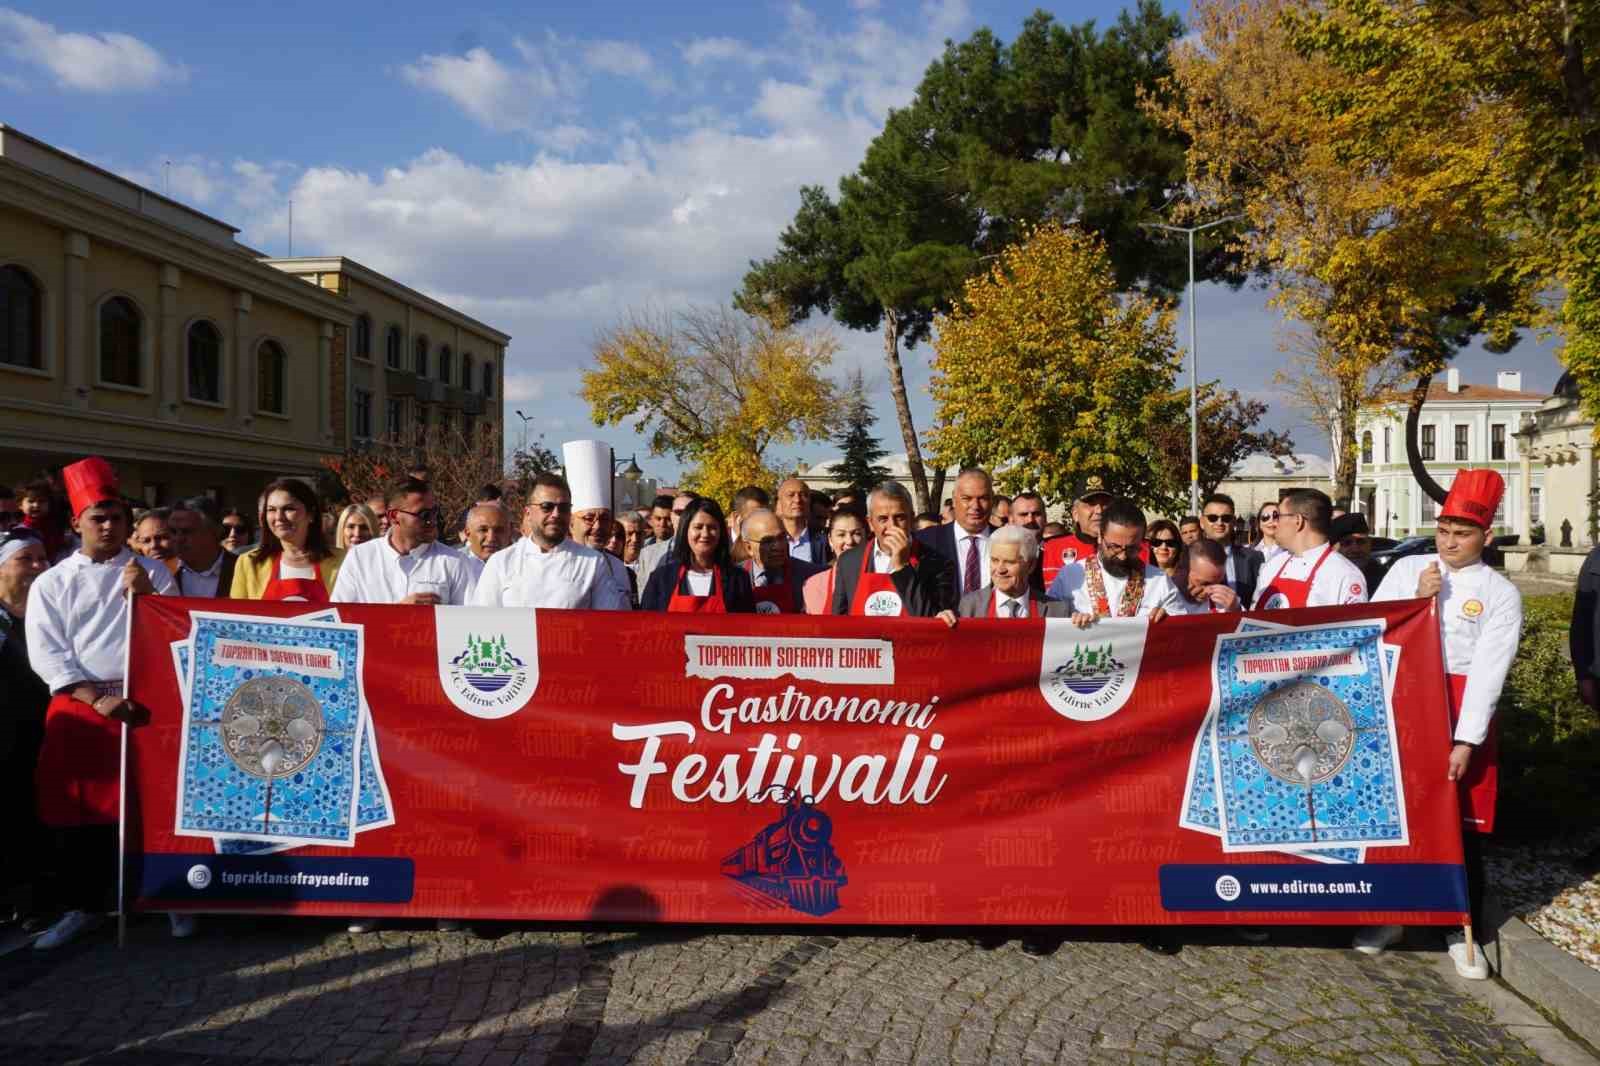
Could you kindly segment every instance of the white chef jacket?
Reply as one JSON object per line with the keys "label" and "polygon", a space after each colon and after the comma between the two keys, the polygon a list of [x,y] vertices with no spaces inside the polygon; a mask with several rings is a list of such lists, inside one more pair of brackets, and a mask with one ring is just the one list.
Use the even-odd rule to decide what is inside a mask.
{"label": "white chef jacket", "polygon": [[1280,573],[1290,580],[1305,581],[1315,568],[1315,575],[1305,606],[1314,607],[1364,603],[1369,601],[1365,578],[1358,567],[1338,552],[1333,545],[1324,543],[1297,555],[1284,549],[1262,566],[1257,581],[1254,609],[1263,609],[1267,588]]}
{"label": "white chef jacket", "polygon": [[461,605],[467,602],[475,582],[473,569],[459,552],[434,540],[403,554],[394,549],[388,536],[370,540],[347,550],[331,593],[332,602],[394,604],[416,591],[435,591],[443,605]]}
{"label": "white chef jacket", "polygon": [[[1047,591],[1048,598],[1070,601],[1074,613],[1093,614],[1094,606],[1087,587],[1084,561],[1078,561],[1061,568]],[[1177,590],[1161,568],[1146,564],[1144,571],[1144,591],[1135,616],[1148,617],[1157,607],[1173,614],[1178,600]],[[1104,588],[1112,616],[1116,616],[1127,581],[1102,569]]]}
{"label": "white chef jacket", "polygon": [[148,574],[157,594],[176,595],[176,585],[163,563],[143,558],[125,547],[113,559],[97,564],[80,552],[68,556],[35,579],[29,594],[25,629],[30,666],[54,693],[82,681],[116,681],[124,678],[129,599],[121,592],[122,571],[129,559],[135,559]]}
{"label": "white chef jacket", "polygon": [[471,601],[473,606],[490,606],[614,610],[632,609],[626,588],[618,589],[600,552],[567,539],[546,552],[529,538],[522,538],[506,549],[496,553],[486,562]]}
{"label": "white chef jacket", "polygon": [[1467,677],[1454,738],[1458,742],[1481,744],[1485,739],[1496,704],[1519,643],[1522,618],[1522,600],[1519,592],[1507,578],[1481,562],[1453,571],[1435,554],[1403,557],[1395,562],[1373,597],[1374,601],[1415,599],[1418,580],[1429,563],[1439,563],[1442,580],[1437,606],[1446,671]]}

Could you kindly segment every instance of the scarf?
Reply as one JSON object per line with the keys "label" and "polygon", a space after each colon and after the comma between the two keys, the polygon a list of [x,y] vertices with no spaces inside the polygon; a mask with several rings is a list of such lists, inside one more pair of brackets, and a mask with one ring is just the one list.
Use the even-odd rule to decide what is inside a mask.
{"label": "scarf", "polygon": [[1102,564],[1097,552],[1084,560],[1087,588],[1092,604],[1095,617],[1116,616],[1135,617],[1142,600],[1144,581],[1142,567],[1136,566],[1127,581],[1119,602],[1119,611],[1115,614],[1111,611],[1106,592]]}

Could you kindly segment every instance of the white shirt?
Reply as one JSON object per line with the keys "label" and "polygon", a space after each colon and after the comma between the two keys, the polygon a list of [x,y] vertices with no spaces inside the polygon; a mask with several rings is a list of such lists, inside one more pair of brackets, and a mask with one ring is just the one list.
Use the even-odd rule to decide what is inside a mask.
{"label": "white shirt", "polygon": [[473,570],[459,552],[436,541],[420,545],[408,553],[398,553],[385,535],[348,549],[332,590],[331,599],[335,602],[394,604],[415,592],[434,592],[441,604],[461,605],[467,602],[475,582]]}
{"label": "white shirt", "polygon": [[69,556],[36,578],[29,594],[25,631],[30,665],[53,693],[80,681],[114,681],[124,678],[129,598],[121,593],[122,569],[133,558],[148,574],[158,595],[176,595],[174,579],[162,563],[139,556],[125,547],[115,558],[97,564],[80,552]]}
{"label": "white shirt", "polygon": [[642,548],[639,556],[634,565],[640,588],[644,588],[655,569],[670,552],[673,542],[672,538],[653,542]]}
{"label": "white shirt", "polygon": [[632,610],[632,594],[626,564],[619,558],[608,551],[598,551],[606,567],[606,572],[621,598],[626,605],[626,609]]}
{"label": "white shirt", "polygon": [[1258,577],[1254,609],[1266,609],[1267,588],[1280,574],[1289,580],[1305,581],[1315,573],[1305,606],[1311,607],[1366,603],[1368,599],[1366,581],[1359,568],[1342,555],[1330,544],[1324,543],[1297,555],[1284,549],[1263,566]]}
{"label": "white shirt", "polygon": [[1429,563],[1439,563],[1442,580],[1437,607],[1446,672],[1467,677],[1454,739],[1460,742],[1482,744],[1519,642],[1522,619],[1522,598],[1510,580],[1481,562],[1452,571],[1436,554],[1403,557],[1394,563],[1373,597],[1374,601],[1415,599],[1418,580]]}
{"label": "white shirt", "polygon": [[686,572],[685,579],[689,595],[697,596],[710,596],[713,586],[714,573],[710,571],[699,572],[692,570]]}
{"label": "white shirt", "polygon": [[979,571],[977,588],[990,584],[989,575],[990,565],[988,547],[989,538],[993,528],[987,525],[977,534],[969,533],[955,522],[954,529],[956,549],[955,563],[958,587],[965,590],[966,563],[971,542],[976,542]]}
{"label": "white shirt", "polygon": [[220,549],[212,565],[204,571],[196,571],[185,563],[180,563],[181,585],[178,590],[180,595],[196,597],[216,597],[222,565],[226,552]]}
{"label": "white shirt", "polygon": [[[1082,560],[1063,567],[1052,582],[1047,592],[1050,598],[1070,601],[1074,613],[1093,614],[1094,606],[1087,587],[1087,574]],[[1173,614],[1178,598],[1176,589],[1162,570],[1152,565],[1146,565],[1144,569],[1144,589],[1135,617],[1148,617],[1157,607]],[[1118,616],[1122,594],[1127,586],[1127,579],[1117,577],[1102,569],[1105,593],[1112,617]]]}
{"label": "white shirt", "polygon": [[1029,604],[1026,593],[1020,597],[1015,597],[1002,593],[996,588],[994,592],[994,599],[993,604],[996,618],[1027,618],[1029,614]]}
{"label": "white shirt", "polygon": [[568,539],[546,551],[529,538],[522,538],[506,549],[492,555],[486,563],[470,602],[473,606],[624,610],[631,608],[626,589],[618,589],[600,553]]}

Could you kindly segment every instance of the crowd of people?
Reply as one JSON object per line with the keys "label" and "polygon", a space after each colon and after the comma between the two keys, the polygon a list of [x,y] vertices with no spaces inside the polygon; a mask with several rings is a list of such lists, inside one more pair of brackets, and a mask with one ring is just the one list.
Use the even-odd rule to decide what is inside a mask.
{"label": "crowd of people", "polygon": [[[920,514],[898,482],[824,495],[797,478],[738,491],[728,504],[689,492],[657,496],[646,509],[613,515],[609,451],[581,441],[565,449],[566,475],[540,473],[516,508],[504,486],[486,485],[463,514],[443,514],[424,468],[411,471],[381,494],[334,509],[299,478],[279,478],[264,486],[254,513],[220,509],[207,497],[145,510],[127,504],[110,464],[92,457],[0,498],[0,683],[7,693],[0,746],[14,810],[29,811],[35,861],[11,870],[11,918],[43,929],[34,946],[55,948],[89,929],[106,909],[117,808],[120,724],[144,713],[122,694],[127,611],[133,594],[338,603],[937,618],[955,628],[965,619],[1064,618],[1085,629],[1108,619],[1330,606],[1418,597],[1437,597],[1455,732],[1447,772],[1462,784],[1472,905],[1483,898],[1479,833],[1491,829],[1496,760],[1492,714],[1520,634],[1521,601],[1513,585],[1482,561],[1504,484],[1493,470],[1462,470],[1438,516],[1437,554],[1409,557],[1373,586],[1366,528],[1359,515],[1337,515],[1329,496],[1313,488],[1292,488],[1245,520],[1225,494],[1208,495],[1198,515],[1149,523],[1140,508],[1094,482],[1070,507],[1071,528],[1047,520],[1046,502],[1036,491],[1001,497],[983,469],[961,470],[943,514]],[[1388,927],[1361,931],[1358,950],[1380,952],[1399,935]],[[1484,976],[1482,957],[1450,945],[1462,974]],[[173,915],[174,935],[191,934],[193,921]],[[1049,951],[1049,942],[1033,936],[1025,947]]]}

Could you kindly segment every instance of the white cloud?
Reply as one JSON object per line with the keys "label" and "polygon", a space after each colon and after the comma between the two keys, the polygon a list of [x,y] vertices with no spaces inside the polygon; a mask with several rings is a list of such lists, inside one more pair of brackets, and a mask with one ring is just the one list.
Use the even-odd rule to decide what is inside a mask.
{"label": "white cloud", "polygon": [[186,82],[189,73],[182,65],[170,63],[158,51],[137,38],[123,33],[86,34],[61,31],[51,24],[8,8],[0,8],[0,51],[14,59],[49,71],[60,88],[89,92],[113,92],[151,89],[165,83]]}
{"label": "white cloud", "polygon": [[657,93],[671,90],[672,80],[658,69],[649,53],[642,47],[631,42],[611,40],[591,43],[584,50],[585,65],[598,72],[638,80]]}
{"label": "white cloud", "polygon": [[736,61],[752,66],[758,66],[765,62],[767,55],[747,42],[727,36],[714,36],[693,39],[680,47],[680,54],[685,62],[695,67],[713,63]]}
{"label": "white cloud", "polygon": [[536,375],[527,373],[513,373],[506,376],[504,384],[504,398],[507,403],[524,403],[544,398],[545,392],[545,382]]}
{"label": "white cloud", "polygon": [[571,110],[571,101],[581,87],[581,78],[564,56],[569,43],[549,34],[543,43],[534,43],[518,37],[512,43],[522,62],[509,66],[482,47],[475,47],[462,54],[427,54],[400,69],[408,83],[444,95],[479,123],[496,130],[532,132],[544,126],[553,104],[561,105],[563,113]]}

